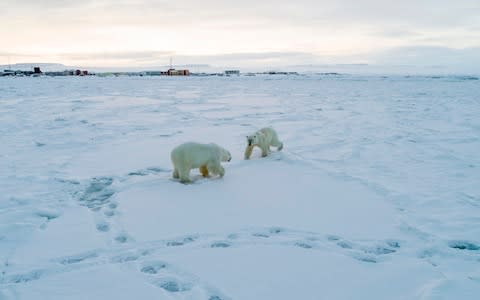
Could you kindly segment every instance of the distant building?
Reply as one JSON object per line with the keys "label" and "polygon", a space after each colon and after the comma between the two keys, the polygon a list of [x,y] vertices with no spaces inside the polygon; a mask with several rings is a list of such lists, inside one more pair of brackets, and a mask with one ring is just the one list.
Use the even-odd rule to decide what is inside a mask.
{"label": "distant building", "polygon": [[147,71],[144,73],[148,76],[154,76],[167,75],[167,72],[165,71]]}
{"label": "distant building", "polygon": [[55,71],[49,71],[41,74],[44,74],[48,76],[83,76],[94,75],[94,73],[91,73],[86,70],[82,70],[76,69],[78,70],[73,70]]}
{"label": "distant building", "polygon": [[34,72],[32,73],[37,74],[41,74],[42,73],[40,69],[40,67],[34,67]]}
{"label": "distant building", "polygon": [[224,71],[225,75],[229,76],[234,75],[238,75],[236,76],[240,75],[240,71],[238,70],[226,70]]}
{"label": "distant building", "polygon": [[2,72],[0,72],[0,76],[13,76],[15,75],[15,71],[8,69],[6,69]]}
{"label": "distant building", "polygon": [[187,69],[177,70],[173,69],[169,69],[167,72],[167,75],[170,76],[189,76],[190,74],[189,70]]}
{"label": "distant building", "polygon": [[68,75],[67,73],[66,75],[65,71],[61,72],[63,71],[51,71],[49,72],[45,72],[45,75],[50,76],[64,76]]}

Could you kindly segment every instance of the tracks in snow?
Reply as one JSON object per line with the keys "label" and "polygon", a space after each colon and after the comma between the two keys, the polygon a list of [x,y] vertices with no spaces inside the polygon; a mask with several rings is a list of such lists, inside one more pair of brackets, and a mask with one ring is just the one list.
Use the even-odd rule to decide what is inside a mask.
{"label": "tracks in snow", "polygon": [[141,243],[132,241],[128,241],[105,249],[97,249],[71,256],[60,257],[47,262],[41,267],[20,273],[6,275],[0,282],[3,287],[41,279],[48,276],[75,271],[87,268],[92,268],[108,264],[114,264],[135,272],[153,285],[160,288],[169,293],[178,293],[187,294],[194,289],[200,290],[211,299],[229,299],[218,288],[214,286],[162,259],[163,255],[175,252],[180,248],[185,248],[189,250],[202,249],[212,249],[212,251],[227,251],[231,248],[266,246],[291,247],[297,248],[301,251],[331,251],[345,255],[365,263],[379,263],[388,259],[393,254],[401,249],[401,242],[394,240],[380,241],[350,241],[334,235],[327,235],[278,227],[270,227],[266,228],[252,228],[224,234],[212,234],[188,235],[169,239],[145,242]]}
{"label": "tracks in snow", "polygon": [[[427,242],[425,249],[412,249],[406,241],[394,239],[378,240],[353,240],[332,234],[297,230],[281,227],[244,228],[234,232],[193,234],[146,242],[138,242],[124,230],[117,220],[119,203],[115,200],[116,194],[128,185],[134,182],[144,181],[149,175],[170,177],[170,171],[156,167],[152,167],[131,172],[124,176],[116,177],[95,177],[85,182],[69,181],[63,183],[75,186],[74,199],[81,205],[89,209],[95,221],[96,230],[106,238],[108,247],[100,249],[94,249],[74,255],[55,258],[49,261],[41,262],[35,268],[17,269],[13,272],[3,272],[0,282],[0,290],[55,275],[107,265],[115,265],[130,272],[136,272],[137,276],[173,296],[185,297],[198,290],[210,300],[228,299],[230,298],[217,287],[163,259],[168,254],[177,252],[180,248],[188,251],[198,249],[211,249],[211,251],[226,251],[237,248],[270,246],[295,248],[299,251],[320,251],[343,255],[361,263],[374,264],[391,260],[400,253],[426,260],[434,266],[437,264],[433,258],[438,253],[465,253],[470,257],[477,260],[480,256],[480,246],[474,242],[461,240],[453,240],[445,244],[431,236],[426,237],[406,229],[412,235]],[[42,212],[48,220],[58,217],[58,213]]]}

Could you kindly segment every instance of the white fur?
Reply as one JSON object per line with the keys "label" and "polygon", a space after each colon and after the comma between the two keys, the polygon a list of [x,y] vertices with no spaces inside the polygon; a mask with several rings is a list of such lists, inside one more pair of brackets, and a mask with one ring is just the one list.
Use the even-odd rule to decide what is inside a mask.
{"label": "white fur", "polygon": [[180,145],[173,149],[171,153],[171,158],[174,168],[173,175],[172,173],[173,178],[179,178],[181,183],[186,183],[191,182],[190,177],[190,169],[199,168],[203,176],[208,176],[209,172],[216,175],[224,176],[225,172],[224,168],[221,166],[221,162],[231,161],[231,156],[230,152],[214,143],[205,144],[189,142]]}
{"label": "white fur", "polygon": [[245,152],[244,158],[249,159],[252,153],[254,147],[256,146],[260,148],[262,152],[262,157],[267,156],[270,152],[270,146],[278,147],[277,148],[278,151],[282,150],[283,146],[283,143],[279,141],[278,136],[275,130],[270,127],[266,127],[268,128],[263,128],[251,135],[247,136],[247,146]]}

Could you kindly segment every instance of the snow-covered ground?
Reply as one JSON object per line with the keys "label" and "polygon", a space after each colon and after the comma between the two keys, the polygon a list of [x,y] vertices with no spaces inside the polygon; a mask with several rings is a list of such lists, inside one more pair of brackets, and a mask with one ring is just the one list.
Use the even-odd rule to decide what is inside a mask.
{"label": "snow-covered ground", "polygon": [[[0,78],[0,289],[0,299],[414,299],[479,299],[480,285],[480,81],[467,76],[433,77],[311,76],[270,76],[215,78],[126,78]],[[231,151],[233,160],[225,165],[226,177],[203,179],[197,171],[191,173],[196,182],[186,186],[171,179],[170,151],[181,141],[216,142]],[[243,160],[246,135],[265,125],[274,126],[285,145],[284,150],[261,159],[257,148],[251,160]]]}

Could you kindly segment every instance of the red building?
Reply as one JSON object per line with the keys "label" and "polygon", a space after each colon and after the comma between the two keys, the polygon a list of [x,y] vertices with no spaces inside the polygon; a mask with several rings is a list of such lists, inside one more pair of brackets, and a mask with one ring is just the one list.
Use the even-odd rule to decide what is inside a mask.
{"label": "red building", "polygon": [[174,69],[170,69],[167,71],[167,75],[170,76],[189,76],[190,74],[188,69],[176,70]]}

